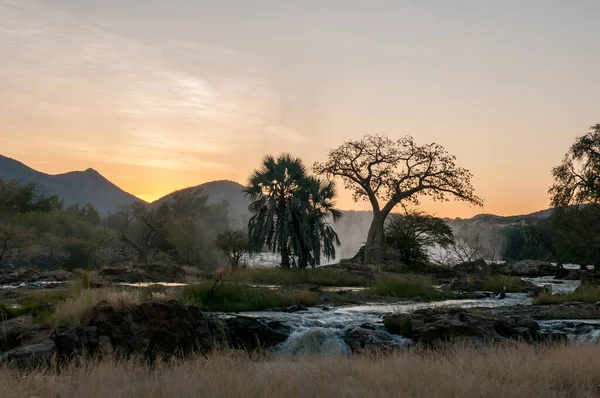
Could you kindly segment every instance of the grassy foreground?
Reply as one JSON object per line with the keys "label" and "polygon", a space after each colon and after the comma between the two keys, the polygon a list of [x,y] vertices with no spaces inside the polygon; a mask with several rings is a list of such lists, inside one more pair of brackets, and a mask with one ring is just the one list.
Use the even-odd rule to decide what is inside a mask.
{"label": "grassy foreground", "polygon": [[51,371],[36,371],[29,373],[0,368],[0,383],[3,397],[153,397],[412,397],[545,397],[595,397],[600,393],[600,346],[543,348],[537,350],[528,346],[513,346],[482,349],[460,347],[439,353],[404,353],[387,357],[367,357],[357,356],[349,358],[318,356],[293,360],[289,358],[275,358],[251,359],[239,354],[218,354],[208,358],[199,358],[158,365],[152,368],[133,362],[86,362],[74,364],[60,373]]}

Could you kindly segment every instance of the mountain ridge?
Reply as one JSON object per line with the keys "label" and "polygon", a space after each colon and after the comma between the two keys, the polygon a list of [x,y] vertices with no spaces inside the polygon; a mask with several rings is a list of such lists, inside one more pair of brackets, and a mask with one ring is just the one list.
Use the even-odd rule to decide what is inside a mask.
{"label": "mountain ridge", "polygon": [[[117,186],[92,167],[81,171],[73,171],[57,174],[50,174],[36,170],[17,160],[0,154],[0,177],[7,179],[15,179],[25,183],[32,183],[42,187],[47,194],[56,194],[65,200],[65,204],[83,204],[90,202],[103,214],[116,210],[120,206],[140,201],[155,207],[172,197],[177,192],[192,189],[201,189],[209,198],[209,203],[216,203],[225,200],[230,203],[230,209],[234,214],[234,218],[242,217],[247,211],[248,201],[243,193],[244,186],[238,182],[226,179],[210,181],[177,190],[151,202],[146,202]],[[469,218],[444,218],[451,221],[470,221],[498,219],[498,221],[519,218],[544,218],[550,214],[551,209],[543,209],[531,213],[517,215],[503,216],[487,213],[481,213]],[[362,213],[370,213],[370,210],[353,210],[347,209],[343,212]]]}

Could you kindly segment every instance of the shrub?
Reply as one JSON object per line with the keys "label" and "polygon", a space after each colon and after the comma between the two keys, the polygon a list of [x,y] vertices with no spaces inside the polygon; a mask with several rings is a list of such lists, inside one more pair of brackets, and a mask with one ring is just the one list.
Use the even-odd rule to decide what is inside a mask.
{"label": "shrub", "polygon": [[279,268],[256,268],[254,269],[248,269],[229,276],[229,278],[239,281],[264,283],[281,285],[288,284],[309,284],[323,286],[366,286],[370,284],[370,281],[364,277],[357,275],[353,275],[339,270],[328,268],[305,269],[299,270],[294,269],[290,270]]}
{"label": "shrub", "polygon": [[384,279],[378,280],[374,286],[369,289],[369,292],[378,295],[421,301],[429,301],[451,299],[458,297],[455,293],[442,291],[433,286],[430,278],[420,275],[404,275],[402,276],[394,276]]}
{"label": "shrub", "polygon": [[182,295],[184,302],[193,305],[199,306],[206,310],[211,311],[236,312],[241,311],[258,311],[294,305],[304,305],[309,306],[316,305],[319,301],[319,294],[305,290],[285,291],[287,292],[262,288],[251,287],[246,285],[231,283],[225,283],[217,288],[213,288],[213,283],[204,283],[200,284],[184,286]]}

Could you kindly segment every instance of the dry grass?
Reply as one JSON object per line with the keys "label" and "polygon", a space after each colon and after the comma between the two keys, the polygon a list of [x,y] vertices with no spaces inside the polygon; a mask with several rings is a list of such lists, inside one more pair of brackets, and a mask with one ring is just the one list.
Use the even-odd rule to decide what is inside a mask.
{"label": "dry grass", "polygon": [[558,304],[566,302],[574,302],[595,303],[600,301],[600,287],[594,286],[583,286],[574,292],[566,294],[560,294],[554,295],[546,293],[540,294],[534,304]]}
{"label": "dry grass", "polygon": [[3,397],[80,397],[84,398],[107,397],[376,397],[492,397],[496,398],[533,397],[555,398],[562,397],[596,397],[600,395],[600,346],[584,347],[562,347],[537,349],[527,346],[499,347],[478,350],[471,348],[456,349],[443,353],[412,353],[380,358],[362,357],[345,358],[320,356],[299,359],[279,358],[252,360],[240,355],[227,354],[157,365],[152,369],[134,362],[87,362],[73,365],[60,373],[48,372],[35,372],[27,374],[7,369],[0,369],[0,383]]}
{"label": "dry grass", "polygon": [[80,326],[83,314],[91,307],[102,301],[108,301],[114,306],[120,306],[128,304],[137,304],[141,302],[141,296],[139,292],[128,290],[117,290],[109,288],[101,289],[83,289],[71,295],[66,300],[56,303],[54,312],[50,316],[48,322],[52,327],[63,326]]}

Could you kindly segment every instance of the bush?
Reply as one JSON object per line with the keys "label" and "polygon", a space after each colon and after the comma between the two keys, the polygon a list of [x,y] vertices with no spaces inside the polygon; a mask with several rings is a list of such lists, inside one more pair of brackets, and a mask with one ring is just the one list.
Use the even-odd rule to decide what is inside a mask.
{"label": "bush", "polygon": [[213,290],[213,283],[201,283],[203,284],[190,285],[183,287],[183,301],[191,305],[195,305],[209,311],[235,312],[244,311],[258,311],[296,305],[312,306],[318,304],[319,300],[319,294],[305,290],[288,291],[286,292],[261,288],[256,288],[245,285],[232,283],[225,283]]}
{"label": "bush", "polygon": [[378,295],[395,297],[396,298],[408,299],[420,301],[429,301],[453,299],[458,296],[453,292],[449,292],[441,291],[433,286],[430,278],[420,275],[404,275],[402,276],[394,276],[384,279],[378,280],[375,285],[369,289],[369,292]]}

